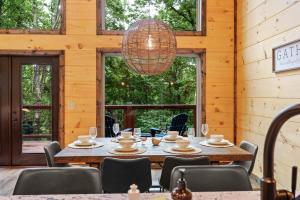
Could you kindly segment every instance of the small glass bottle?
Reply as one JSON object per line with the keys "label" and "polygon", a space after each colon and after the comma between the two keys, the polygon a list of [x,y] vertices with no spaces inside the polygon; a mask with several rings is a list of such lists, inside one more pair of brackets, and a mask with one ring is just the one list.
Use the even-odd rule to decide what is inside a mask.
{"label": "small glass bottle", "polygon": [[171,196],[173,200],[191,200],[192,198],[192,194],[190,190],[186,187],[186,182],[184,178],[185,169],[180,169],[181,177],[178,181],[178,186],[172,191]]}
{"label": "small glass bottle", "polygon": [[131,200],[140,200],[140,192],[137,185],[133,184],[130,186],[130,190],[128,192],[128,199]]}

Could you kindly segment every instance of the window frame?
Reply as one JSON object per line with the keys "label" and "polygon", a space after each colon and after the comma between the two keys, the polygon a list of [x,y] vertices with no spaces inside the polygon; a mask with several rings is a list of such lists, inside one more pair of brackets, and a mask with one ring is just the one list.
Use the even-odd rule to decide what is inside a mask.
{"label": "window frame", "polygon": [[[196,24],[197,28],[197,31],[174,31],[175,35],[178,36],[206,36],[206,14],[207,6],[206,1],[208,0],[197,0],[196,7],[197,7],[196,16],[197,20]],[[96,8],[97,6],[96,13],[96,17],[97,35],[123,35],[125,31],[126,30],[106,30],[105,25],[105,14],[106,0],[96,0]]]}
{"label": "window frame", "polygon": [[[176,56],[197,57],[197,65],[196,76],[197,84],[196,91],[197,95],[196,104],[196,111],[197,115],[196,122],[196,133],[201,133],[201,124],[206,123],[206,49],[199,48],[193,49],[192,48],[188,49],[182,49],[178,48],[177,51]],[[96,126],[101,133],[104,138],[105,128],[105,56],[119,56],[121,53],[121,49],[117,48],[97,48],[96,53],[97,53],[96,76]],[[196,136],[201,136],[200,134]]]}
{"label": "window frame", "polygon": [[57,35],[65,35],[66,33],[66,0],[62,0],[60,1],[61,11],[61,24],[60,29],[54,30],[33,29],[29,29],[13,28],[7,28],[9,29],[4,28],[0,28],[0,34],[38,34]]}

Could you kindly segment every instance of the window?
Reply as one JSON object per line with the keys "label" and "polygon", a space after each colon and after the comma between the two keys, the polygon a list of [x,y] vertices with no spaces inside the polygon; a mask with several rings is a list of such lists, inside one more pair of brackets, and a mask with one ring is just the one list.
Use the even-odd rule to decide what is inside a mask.
{"label": "window", "polygon": [[143,132],[148,133],[152,127],[163,129],[167,129],[170,124],[173,117],[183,112],[188,115],[187,127],[199,128],[202,120],[202,100],[204,96],[202,92],[203,85],[201,69],[202,69],[201,59],[198,55],[188,54],[178,55],[174,63],[168,71],[156,76],[143,76],[135,73],[130,70],[118,54],[99,52],[99,62],[97,72],[101,77],[96,78],[101,81],[97,84],[97,102],[105,102],[105,104],[98,104],[97,110],[97,122],[99,129],[104,122],[104,115],[111,117],[120,123],[121,129],[139,127]]}
{"label": "window", "polygon": [[130,24],[140,19],[147,18],[149,15],[153,18],[159,19],[169,25],[174,31],[197,32],[203,32],[204,22],[203,16],[204,0],[173,0],[169,1],[165,0],[150,0],[150,7],[149,5],[149,0],[98,0],[98,17],[98,32],[101,33],[101,31],[109,31],[124,30],[128,28]]}
{"label": "window", "polygon": [[0,33],[27,33],[25,32],[36,33],[34,32],[41,33],[45,32],[47,33],[52,32],[63,33],[65,28],[64,29],[64,24],[65,19],[64,14],[65,0],[0,0]]}

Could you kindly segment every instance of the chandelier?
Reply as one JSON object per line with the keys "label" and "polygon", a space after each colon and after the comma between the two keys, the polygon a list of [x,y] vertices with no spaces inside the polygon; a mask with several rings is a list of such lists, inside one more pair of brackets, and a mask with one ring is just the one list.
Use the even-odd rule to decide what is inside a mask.
{"label": "chandelier", "polygon": [[146,19],[140,20],[132,24],[125,32],[122,44],[122,55],[126,64],[134,71],[139,74],[146,75],[157,75],[167,71],[172,64],[176,56],[176,49],[177,45],[175,36],[171,29],[164,23],[158,20],[149,18],[150,19]]}

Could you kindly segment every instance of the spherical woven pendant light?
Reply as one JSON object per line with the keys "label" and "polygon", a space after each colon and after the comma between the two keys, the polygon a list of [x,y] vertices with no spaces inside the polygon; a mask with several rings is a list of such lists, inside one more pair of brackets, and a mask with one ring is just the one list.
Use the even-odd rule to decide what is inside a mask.
{"label": "spherical woven pendant light", "polygon": [[124,59],[126,63],[131,69],[139,74],[146,75],[157,75],[163,72],[167,71],[172,64],[175,58],[176,54],[176,39],[174,34],[170,28],[166,24],[155,19],[145,19],[136,22],[131,25],[125,33],[122,44],[122,54]]}

